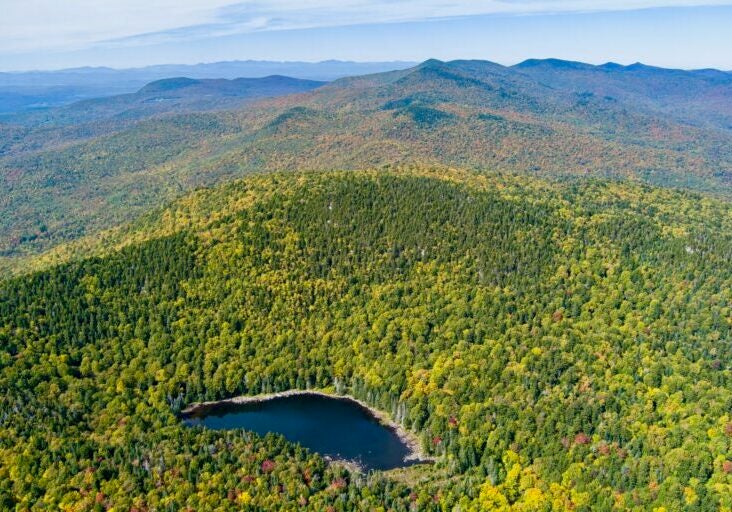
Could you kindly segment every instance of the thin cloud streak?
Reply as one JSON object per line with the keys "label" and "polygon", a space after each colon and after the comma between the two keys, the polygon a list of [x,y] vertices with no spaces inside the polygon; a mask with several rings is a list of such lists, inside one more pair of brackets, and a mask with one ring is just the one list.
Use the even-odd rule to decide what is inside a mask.
{"label": "thin cloud streak", "polygon": [[732,5],[732,0],[461,0],[457,1],[433,0],[252,0],[241,2],[229,0],[128,0],[115,2],[94,0],[31,0],[23,2],[12,0],[13,4],[6,8],[0,24],[0,54],[53,50],[59,51],[97,47],[143,46],[164,43],[205,39],[258,32],[436,20],[477,15],[531,15],[602,11],[618,11],[665,7],[682,7]]}

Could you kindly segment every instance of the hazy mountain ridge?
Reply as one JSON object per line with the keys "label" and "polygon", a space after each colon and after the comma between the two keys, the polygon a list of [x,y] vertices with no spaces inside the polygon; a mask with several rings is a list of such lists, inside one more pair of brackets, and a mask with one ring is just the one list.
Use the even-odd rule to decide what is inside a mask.
{"label": "hazy mountain ridge", "polygon": [[589,93],[635,104],[655,112],[671,116],[679,120],[701,126],[707,126],[732,131],[732,73],[713,69],[689,70],[667,69],[649,66],[638,63],[627,66],[610,63],[598,66],[552,59],[541,60],[531,59],[512,67],[548,86],[579,93]]}
{"label": "hazy mountain ridge", "polygon": [[186,65],[162,65],[125,69],[116,69],[101,67],[80,68],[52,71],[0,72],[0,112],[7,120],[13,112],[53,108],[85,99],[132,93],[150,82],[177,76],[185,76],[197,79],[234,79],[240,77],[260,78],[272,75],[284,75],[306,80],[327,81],[350,75],[356,75],[410,67],[416,63],[406,62],[354,62],[330,60],[317,62],[232,61]]}
{"label": "hazy mountain ridge", "polygon": [[29,114],[19,117],[25,125],[49,127],[60,126],[68,126],[101,121],[116,121],[125,122],[167,113],[175,113],[198,112],[241,108],[245,103],[265,98],[310,91],[325,84],[327,82],[299,79],[276,75],[259,78],[212,79],[195,79],[187,77],[166,78],[149,83],[134,93],[102,98],[88,99],[41,113]]}

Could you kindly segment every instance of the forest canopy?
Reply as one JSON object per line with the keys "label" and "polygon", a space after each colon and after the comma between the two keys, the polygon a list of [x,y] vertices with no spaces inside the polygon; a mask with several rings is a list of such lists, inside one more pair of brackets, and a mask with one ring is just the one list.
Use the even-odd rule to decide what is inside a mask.
{"label": "forest canopy", "polygon": [[[0,284],[0,508],[23,510],[297,510],[476,510],[728,510],[732,509],[732,210],[729,203],[695,194],[624,182],[569,179],[558,181],[442,168],[406,167],[353,172],[315,172],[254,176],[211,189],[200,189],[124,227],[60,247],[36,259],[19,275]],[[318,388],[351,394],[388,413],[419,436],[426,451],[438,457],[435,464],[392,473],[354,474],[276,436],[261,437],[242,431],[218,432],[182,426],[177,413],[191,402],[298,388]]]}

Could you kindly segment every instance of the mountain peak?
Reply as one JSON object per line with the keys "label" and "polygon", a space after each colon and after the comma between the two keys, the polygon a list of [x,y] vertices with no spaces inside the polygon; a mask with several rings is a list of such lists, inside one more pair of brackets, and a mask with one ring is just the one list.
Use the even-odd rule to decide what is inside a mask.
{"label": "mountain peak", "polygon": [[599,66],[598,67],[602,69],[609,70],[621,70],[625,68],[623,65],[615,62],[610,61]]}
{"label": "mountain peak", "polygon": [[445,62],[438,59],[431,58],[431,59],[426,60],[420,64],[415,67],[418,69],[431,68],[435,68],[444,66],[446,64]]}
{"label": "mountain peak", "polygon": [[553,58],[549,58],[545,59],[528,59],[514,66],[516,68],[521,69],[537,67],[545,67],[559,69],[589,69],[594,67],[593,65],[575,61],[571,61]]}
{"label": "mountain peak", "polygon": [[177,77],[173,78],[165,79],[155,81],[148,84],[141,89],[140,92],[159,92],[177,90],[199,84],[201,80],[197,80],[185,77]]}
{"label": "mountain peak", "polygon": [[663,72],[665,73],[670,72],[674,73],[681,72],[686,73],[687,71],[679,69],[667,68],[663,68],[655,66],[648,65],[640,62],[636,62],[625,67],[626,70],[635,71],[642,71]]}

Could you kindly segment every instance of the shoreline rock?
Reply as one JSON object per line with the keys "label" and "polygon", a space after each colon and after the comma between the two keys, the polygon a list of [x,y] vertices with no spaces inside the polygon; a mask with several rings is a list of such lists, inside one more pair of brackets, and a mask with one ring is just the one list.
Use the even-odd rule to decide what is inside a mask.
{"label": "shoreline rock", "polygon": [[[197,415],[209,409],[222,404],[240,404],[264,402],[279,398],[310,395],[350,401],[355,403],[364,409],[383,426],[392,430],[407,447],[410,453],[404,458],[404,462],[419,463],[434,463],[436,459],[424,453],[416,435],[392,419],[388,413],[375,408],[352,396],[325,392],[321,390],[287,390],[287,391],[254,395],[242,395],[222,400],[192,403],[181,411],[181,415],[185,417]],[[345,463],[348,467],[360,470],[352,461],[342,461],[334,459],[327,459],[334,462]]]}

